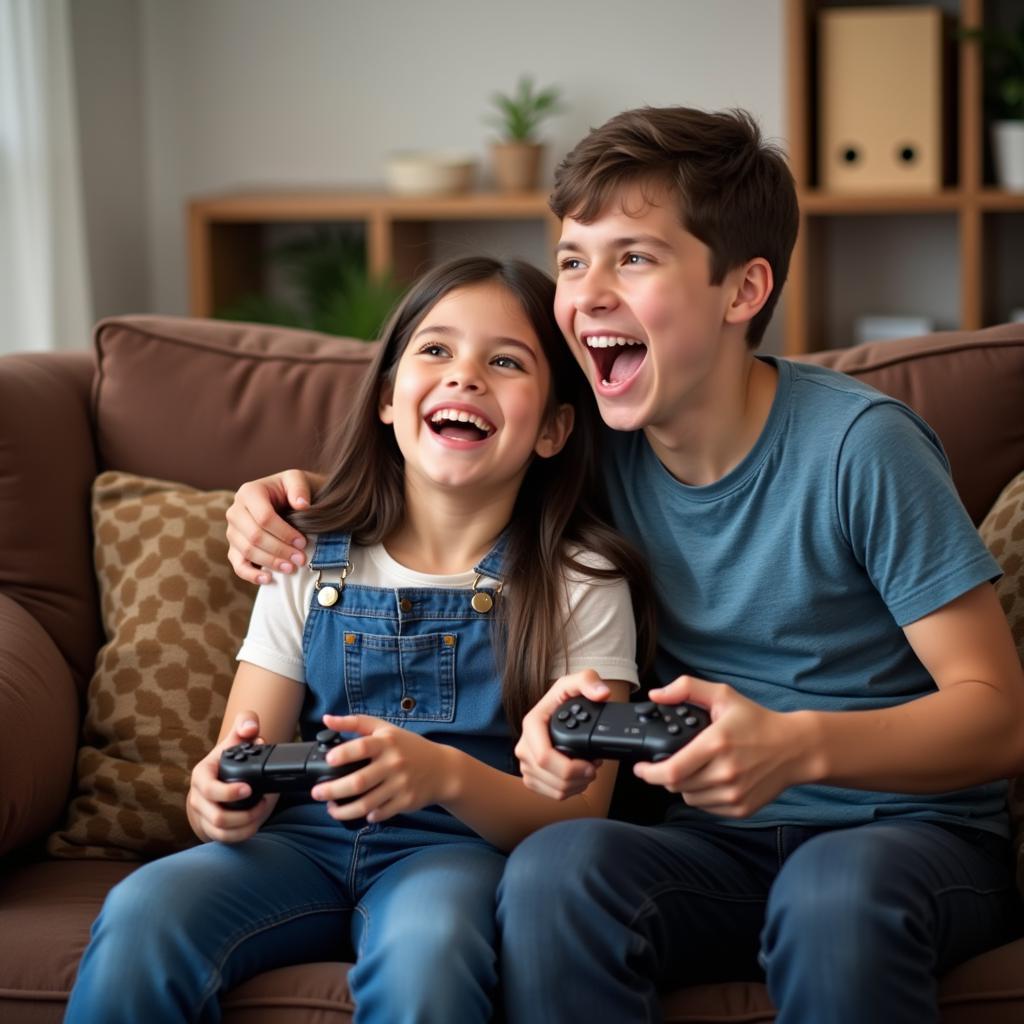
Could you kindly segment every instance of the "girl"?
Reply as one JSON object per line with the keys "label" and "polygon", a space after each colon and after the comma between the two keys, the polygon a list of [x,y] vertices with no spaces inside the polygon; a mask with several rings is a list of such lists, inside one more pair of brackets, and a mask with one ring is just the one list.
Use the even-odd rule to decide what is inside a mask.
{"label": "girl", "polygon": [[[589,667],[606,680],[609,695],[622,700],[637,681],[633,609],[626,577],[636,582],[643,638],[649,637],[645,575],[639,559],[596,517],[593,400],[553,321],[553,283],[524,263],[465,258],[436,269],[414,286],[392,318],[345,430],[334,470],[307,511],[292,516],[295,527],[315,534],[309,568],[259,592],[217,745],[193,770],[188,816],[203,845],[146,865],[111,891],[82,961],[66,1020],[92,1022],[218,1020],[220,994],[258,972],[296,962],[345,959],[350,941],[358,959],[348,978],[360,1021],[489,1021],[495,976],[494,895],[507,850],[542,825],[569,817],[606,815],[616,768],[601,765],[586,793],[561,803],[530,792],[515,775],[513,744],[523,716],[558,676]],[[268,795],[249,811],[223,807],[250,794],[248,785],[217,780],[220,750],[242,741],[284,742],[292,739],[297,721],[307,741],[325,726],[353,737],[327,755],[333,764],[369,763],[295,802]]]}

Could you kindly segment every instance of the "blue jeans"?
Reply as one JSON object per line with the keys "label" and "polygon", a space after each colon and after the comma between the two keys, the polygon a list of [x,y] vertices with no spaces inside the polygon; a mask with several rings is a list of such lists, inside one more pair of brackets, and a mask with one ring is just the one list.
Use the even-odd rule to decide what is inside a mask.
{"label": "blue jeans", "polygon": [[925,1023],[937,1020],[936,975],[1008,938],[1017,914],[1007,842],[996,835],[904,819],[833,830],[794,827],[751,829],[708,823],[668,823],[651,828],[604,820],[573,821],[550,826],[528,838],[511,854],[498,896],[502,980],[508,1024],[607,1020],[622,1024],[660,1021],[659,990],[688,983],[765,978],[781,1024]]}
{"label": "blue jeans", "polygon": [[219,995],[261,971],[297,963],[358,957],[348,979],[360,1022],[484,1022],[490,1020],[496,979],[495,892],[506,857],[482,840],[386,825],[347,829],[332,822],[329,826],[268,825],[247,842],[230,845],[210,843],[144,865],[112,890],[97,920],[68,1005],[66,1021],[93,1024],[220,1020]]}

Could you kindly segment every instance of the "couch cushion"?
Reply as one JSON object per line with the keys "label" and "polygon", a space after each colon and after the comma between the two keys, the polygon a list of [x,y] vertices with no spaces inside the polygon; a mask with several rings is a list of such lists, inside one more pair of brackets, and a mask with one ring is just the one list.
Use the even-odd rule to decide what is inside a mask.
{"label": "couch cushion", "polygon": [[912,406],[937,431],[949,457],[953,478],[965,506],[976,524],[985,516],[1005,483],[1024,465],[1024,322],[970,332],[948,332],[897,341],[876,342],[847,349],[815,353],[801,358],[831,367],[858,378]]}
{"label": "couch cushion", "polygon": [[95,331],[97,370],[93,397],[100,467],[190,484],[203,489],[236,489],[241,483],[292,466],[315,469],[319,464],[319,448],[348,413],[354,384],[363,376],[376,344],[285,328],[186,318],[139,316],[111,318],[100,322]]}
{"label": "couch cushion", "polygon": [[[1010,625],[1019,655],[1024,663],[1024,469],[1004,489],[979,528],[980,534],[1005,573],[996,584],[996,590]],[[1016,854],[1018,888],[1024,895],[1024,775],[1010,782],[1010,809]]]}
{"label": "couch cushion", "polygon": [[181,485],[112,472],[99,475],[92,490],[95,557],[107,643],[101,648],[88,690],[84,727],[77,762],[77,787],[62,827],[49,838],[48,849],[53,856],[128,859],[165,854],[196,842],[183,809],[191,767],[214,746],[235,668],[234,658],[246,630],[256,589],[236,577],[226,559],[224,513],[231,500],[231,491],[203,492]]}

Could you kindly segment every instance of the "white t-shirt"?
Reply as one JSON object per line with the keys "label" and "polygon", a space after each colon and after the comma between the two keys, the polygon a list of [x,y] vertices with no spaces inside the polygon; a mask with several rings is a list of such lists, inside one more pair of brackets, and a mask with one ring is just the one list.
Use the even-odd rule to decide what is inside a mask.
{"label": "white t-shirt", "polygon": [[[570,571],[567,575],[568,623],[567,658],[558,655],[548,674],[550,679],[589,668],[606,680],[624,680],[635,690],[639,685],[635,656],[636,633],[628,584],[621,578],[602,580]],[[247,635],[236,658],[245,661],[300,682],[305,682],[302,648],[302,636],[317,574],[305,567],[289,575],[277,574],[273,583],[259,588]],[[392,558],[381,543],[368,547],[352,545],[349,556],[351,567],[345,582],[386,589],[411,588],[472,588],[478,576],[472,571],[451,575],[424,574],[405,567]],[[609,565],[604,559],[590,552],[576,556],[584,564],[599,568]],[[336,582],[338,571],[323,570],[323,582]],[[491,588],[497,583],[485,577],[479,584]]]}

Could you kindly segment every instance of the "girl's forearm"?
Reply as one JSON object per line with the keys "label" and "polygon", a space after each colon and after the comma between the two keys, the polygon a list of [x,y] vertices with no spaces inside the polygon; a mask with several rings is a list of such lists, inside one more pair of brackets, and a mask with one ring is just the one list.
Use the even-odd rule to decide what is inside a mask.
{"label": "girl's forearm", "polygon": [[[574,818],[607,816],[607,808],[591,798],[589,792],[563,801],[557,801],[530,791],[519,777],[498,770],[453,747],[446,747],[440,763],[445,779],[442,797],[438,802],[446,809],[499,849],[509,851],[530,834],[545,825]],[[615,765],[606,765],[602,771],[615,771]]]}

